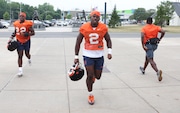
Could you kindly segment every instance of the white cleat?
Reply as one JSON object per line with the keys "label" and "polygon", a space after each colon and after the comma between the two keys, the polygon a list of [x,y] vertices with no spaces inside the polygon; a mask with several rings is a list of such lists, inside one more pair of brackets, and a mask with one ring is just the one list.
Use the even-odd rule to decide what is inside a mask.
{"label": "white cleat", "polygon": [[30,59],[28,61],[29,66],[31,66],[32,63]]}
{"label": "white cleat", "polygon": [[19,71],[17,75],[19,76],[17,77],[22,77],[23,76],[23,72],[21,71]]}

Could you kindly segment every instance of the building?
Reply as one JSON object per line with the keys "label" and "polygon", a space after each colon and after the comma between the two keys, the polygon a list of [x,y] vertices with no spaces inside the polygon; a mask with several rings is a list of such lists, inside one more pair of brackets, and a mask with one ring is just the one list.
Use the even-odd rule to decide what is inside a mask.
{"label": "building", "polygon": [[172,19],[170,21],[169,25],[172,26],[180,26],[180,2],[172,2],[172,4],[174,7],[175,11],[174,11]]}
{"label": "building", "polygon": [[132,10],[117,10],[117,12],[120,17],[121,21],[129,21],[129,17],[134,14],[135,9],[130,9]]}

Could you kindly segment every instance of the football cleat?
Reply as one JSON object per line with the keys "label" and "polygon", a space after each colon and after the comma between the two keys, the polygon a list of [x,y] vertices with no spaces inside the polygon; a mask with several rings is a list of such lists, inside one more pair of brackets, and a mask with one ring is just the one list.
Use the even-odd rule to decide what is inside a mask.
{"label": "football cleat", "polygon": [[80,66],[82,65],[76,64],[74,64],[70,69],[68,73],[68,75],[72,81],[77,81],[81,79],[84,75],[84,69]]}
{"label": "football cleat", "polygon": [[139,68],[142,74],[145,74],[145,71],[143,67],[141,67]]}
{"label": "football cleat", "polygon": [[162,70],[160,70],[157,72],[158,80],[161,81],[162,81]]}
{"label": "football cleat", "polygon": [[93,105],[95,101],[94,96],[93,95],[89,95],[88,98],[88,103],[91,105]]}
{"label": "football cleat", "polygon": [[17,75],[19,76],[17,77],[22,77],[23,76],[23,72],[21,71],[19,71]]}

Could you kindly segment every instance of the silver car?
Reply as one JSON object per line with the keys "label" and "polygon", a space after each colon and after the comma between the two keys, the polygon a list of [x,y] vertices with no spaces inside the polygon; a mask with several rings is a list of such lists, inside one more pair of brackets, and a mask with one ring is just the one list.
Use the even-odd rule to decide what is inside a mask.
{"label": "silver car", "polygon": [[65,21],[60,21],[55,24],[58,26],[67,26],[69,24]]}
{"label": "silver car", "polygon": [[11,25],[7,22],[3,21],[1,23],[3,27],[3,28],[7,28]]}

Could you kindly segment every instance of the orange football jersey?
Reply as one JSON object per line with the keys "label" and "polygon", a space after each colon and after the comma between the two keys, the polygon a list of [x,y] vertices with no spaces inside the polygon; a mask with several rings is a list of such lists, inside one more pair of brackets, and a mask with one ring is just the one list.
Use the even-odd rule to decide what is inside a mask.
{"label": "orange football jersey", "polygon": [[81,26],[79,31],[84,35],[85,42],[84,46],[86,50],[103,50],[104,48],[103,40],[104,36],[107,32],[108,30],[105,24],[104,24],[100,22],[99,23],[97,27],[95,28],[93,28],[90,24],[90,22],[88,22],[86,23]]}
{"label": "orange football jersey", "polygon": [[24,43],[30,39],[30,36],[26,37],[25,38],[22,34],[21,36],[21,33],[28,32],[29,32],[29,28],[33,26],[33,22],[28,20],[26,20],[22,23],[21,24],[19,20],[18,20],[16,21],[15,21],[13,25],[14,25],[16,32],[16,36],[17,40],[21,42],[22,43]]}
{"label": "orange football jersey", "polygon": [[158,32],[162,29],[160,27],[153,24],[149,25],[151,24],[148,24],[144,26],[141,30],[141,32],[142,32],[146,35],[144,37],[144,41],[142,42],[146,43],[148,39],[149,40],[151,38],[156,38],[158,36]]}

